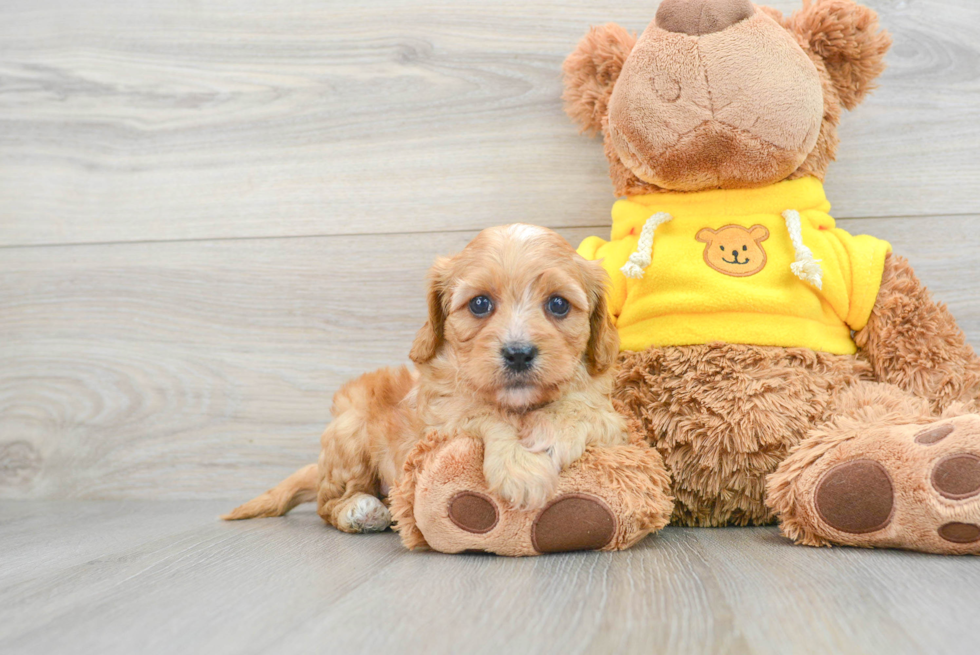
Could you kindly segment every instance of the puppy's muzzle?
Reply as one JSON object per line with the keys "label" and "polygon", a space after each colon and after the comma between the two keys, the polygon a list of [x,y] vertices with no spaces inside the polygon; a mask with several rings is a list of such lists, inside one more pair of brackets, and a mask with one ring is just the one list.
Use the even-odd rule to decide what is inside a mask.
{"label": "puppy's muzzle", "polygon": [[538,349],[531,344],[525,343],[507,343],[501,349],[501,355],[505,366],[508,372],[515,373],[523,373],[530,369],[533,365],[538,353]]}

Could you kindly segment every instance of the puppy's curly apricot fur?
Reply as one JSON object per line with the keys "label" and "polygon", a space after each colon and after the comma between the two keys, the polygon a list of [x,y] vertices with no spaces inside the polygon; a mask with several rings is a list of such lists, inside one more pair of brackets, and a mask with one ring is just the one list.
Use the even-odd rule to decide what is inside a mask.
{"label": "puppy's curly apricot fur", "polygon": [[[625,420],[612,406],[613,365],[618,355],[618,336],[605,310],[606,275],[599,265],[582,259],[559,235],[547,229],[518,224],[482,231],[460,254],[437,261],[430,272],[427,321],[415,339],[410,355],[417,368],[390,368],[369,373],[345,385],[334,397],[332,422],[323,433],[319,464],[305,467],[273,489],[230,512],[227,520],[282,515],[300,503],[316,500],[321,518],[340,529],[351,533],[386,529],[391,517],[379,498],[400,479],[407,454],[421,438],[435,433],[476,436],[484,441],[484,474],[491,490],[520,509],[542,507],[556,487],[560,471],[579,458],[587,446],[628,443]],[[516,364],[512,352],[521,353]]]}

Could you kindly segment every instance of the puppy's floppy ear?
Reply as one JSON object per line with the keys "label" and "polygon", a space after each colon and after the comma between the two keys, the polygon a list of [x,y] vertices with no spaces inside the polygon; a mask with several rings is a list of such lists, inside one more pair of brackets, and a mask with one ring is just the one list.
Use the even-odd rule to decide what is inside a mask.
{"label": "puppy's floppy ear", "polygon": [[804,0],[804,8],[788,19],[788,28],[797,34],[808,44],[812,51],[822,58],[844,107],[849,110],[857,106],[874,87],[874,80],[885,70],[884,55],[892,43],[890,35],[879,28],[877,14],[871,9],[849,0]]}
{"label": "puppy's floppy ear", "polygon": [[590,333],[585,356],[589,374],[595,376],[605,373],[617,360],[620,342],[617,331],[608,312],[606,294],[609,280],[608,275],[599,262],[588,261],[583,259],[580,263],[590,307]]}
{"label": "puppy's floppy ear", "polygon": [[438,258],[430,270],[428,277],[429,282],[427,296],[428,311],[429,315],[425,324],[418,332],[411,348],[410,355],[411,360],[417,364],[423,364],[433,359],[444,339],[444,328],[446,317],[446,296],[450,281],[450,258]]}
{"label": "puppy's floppy ear", "polygon": [[589,134],[595,134],[601,129],[602,121],[608,110],[608,102],[623,65],[636,42],[636,36],[613,22],[602,26],[592,27],[563,64],[565,90],[563,94],[566,113]]}

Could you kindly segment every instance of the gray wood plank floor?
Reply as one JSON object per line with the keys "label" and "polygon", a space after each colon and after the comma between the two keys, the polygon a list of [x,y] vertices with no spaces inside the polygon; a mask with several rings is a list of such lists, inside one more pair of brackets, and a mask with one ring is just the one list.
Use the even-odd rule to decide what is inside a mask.
{"label": "gray wood plank floor", "polygon": [[225,524],[215,519],[230,503],[213,501],[0,501],[0,652],[32,654],[199,653],[555,653],[910,653],[976,654],[980,616],[980,560],[840,548],[821,549],[793,546],[772,528],[668,529],[624,553],[576,553],[521,559],[476,555],[451,556],[403,551],[396,534],[351,536],[324,526],[308,506],[285,518]]}
{"label": "gray wood plank floor", "polygon": [[[624,554],[581,553],[521,560],[405,552],[394,534],[354,537],[324,527],[307,507],[284,519],[225,524],[215,517],[315,457],[332,392],[355,373],[405,360],[410,340],[424,317],[423,275],[434,256],[458,250],[481,227],[520,220],[556,227],[572,242],[607,231],[612,195],[600,143],[580,136],[561,110],[560,63],[590,25],[612,21],[640,31],[655,13],[657,0],[435,0],[238,0],[234,2],[89,0],[4,0],[0,5],[0,499],[0,523],[0,654],[391,652],[459,653],[980,653],[980,559],[791,546],[774,529],[668,530]],[[980,345],[980,216],[975,192],[980,174],[980,4],[975,0],[867,0],[896,39],[879,89],[841,124],[842,146],[825,186],[843,228],[889,239],[957,318],[975,347]],[[801,0],[773,0],[767,4],[792,12]]]}

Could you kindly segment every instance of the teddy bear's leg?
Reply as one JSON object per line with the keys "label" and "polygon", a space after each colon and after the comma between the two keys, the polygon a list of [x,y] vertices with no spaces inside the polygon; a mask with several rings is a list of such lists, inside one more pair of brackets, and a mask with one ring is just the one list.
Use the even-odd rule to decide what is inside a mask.
{"label": "teddy bear's leg", "polygon": [[672,508],[668,476],[658,453],[644,444],[591,449],[561,474],[558,489],[542,510],[516,510],[490,492],[482,474],[483,446],[480,440],[463,437],[432,445],[422,444],[423,457],[410,458],[404,479],[391,491],[392,511],[406,547],[427,547],[449,553],[484,551],[503,555],[520,556],[575,550],[623,550],[667,524]]}
{"label": "teddy bear's leg", "polygon": [[865,382],[843,393],[836,417],[810,433],[768,479],[767,502],[779,516],[783,533],[797,542],[815,546],[836,544],[867,547],[901,548],[935,553],[980,554],[980,415],[950,409],[940,418],[931,414],[929,403],[891,385]]}

